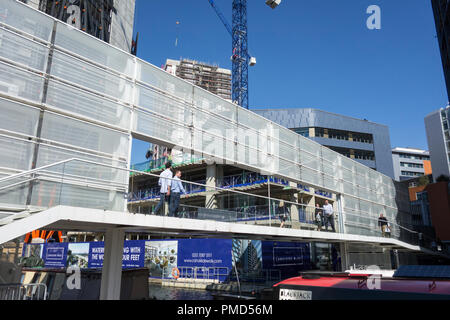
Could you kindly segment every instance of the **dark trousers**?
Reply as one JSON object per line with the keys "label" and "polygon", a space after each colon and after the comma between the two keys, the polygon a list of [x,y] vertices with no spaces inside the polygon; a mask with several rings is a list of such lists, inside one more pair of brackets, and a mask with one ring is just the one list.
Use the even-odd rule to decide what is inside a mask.
{"label": "dark trousers", "polygon": [[160,196],[160,200],[156,208],[155,209],[154,213],[157,214],[158,214],[159,211],[162,207],[164,211],[164,207],[166,199],[166,195],[165,193],[161,193]]}
{"label": "dark trousers", "polygon": [[171,195],[170,199],[169,212],[169,216],[176,217],[177,217],[178,213],[178,209],[180,200],[180,193],[172,192]]}
{"label": "dark trousers", "polygon": [[332,215],[325,215],[323,216],[324,220],[324,225],[326,230],[328,230],[328,224],[330,224],[333,232],[335,232],[334,221],[334,214],[330,214]]}

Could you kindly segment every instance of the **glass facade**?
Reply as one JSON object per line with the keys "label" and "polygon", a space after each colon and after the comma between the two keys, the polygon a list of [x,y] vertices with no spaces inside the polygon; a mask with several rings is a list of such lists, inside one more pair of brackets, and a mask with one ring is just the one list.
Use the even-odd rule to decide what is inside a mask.
{"label": "glass facade", "polygon": [[[397,189],[392,179],[283,127],[174,76],[152,65],[50,17],[12,0],[3,0],[0,6],[0,85],[2,115],[0,135],[2,154],[0,165],[3,175],[31,169],[37,166],[75,157],[125,168],[129,167],[132,136],[179,149],[229,164],[243,167],[340,195],[346,233],[378,235],[377,218],[382,211],[390,221],[398,221],[401,199],[409,197]],[[100,170],[95,164],[90,167],[74,167],[73,175],[89,181],[103,177],[98,183],[95,196],[84,187],[73,185],[70,204],[74,206],[98,207],[96,197],[107,199],[108,209],[121,211],[125,210],[128,176],[117,172],[114,168]],[[31,199],[22,197],[21,205],[39,202],[40,193],[33,191]],[[401,229],[395,228],[391,235],[399,237]],[[43,190],[51,189],[51,181],[44,185]],[[24,60],[23,53],[33,58]]]}

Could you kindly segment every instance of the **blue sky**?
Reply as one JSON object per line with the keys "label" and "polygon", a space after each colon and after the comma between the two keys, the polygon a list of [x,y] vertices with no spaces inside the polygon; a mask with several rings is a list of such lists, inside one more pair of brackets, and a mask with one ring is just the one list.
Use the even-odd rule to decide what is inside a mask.
{"label": "blue sky", "polygon": [[[281,5],[274,10],[265,5],[263,0],[248,0],[248,27],[250,53],[257,58],[257,65],[249,70],[249,92],[250,108],[263,108],[310,107],[368,120],[389,126],[392,146],[427,148],[424,119],[427,114],[447,104],[447,96],[430,0],[323,0],[319,1],[301,0],[283,0]],[[138,52],[139,57],[157,66],[162,66],[167,58],[188,58],[217,64],[225,68],[231,68],[231,37],[209,4],[207,0],[136,0],[135,30],[140,34]],[[378,5],[381,9],[381,30],[369,30],[366,26],[367,15],[366,10],[369,5]],[[231,0],[216,0],[217,5],[231,24]],[[144,161],[141,149],[143,144],[136,143],[132,162]]]}

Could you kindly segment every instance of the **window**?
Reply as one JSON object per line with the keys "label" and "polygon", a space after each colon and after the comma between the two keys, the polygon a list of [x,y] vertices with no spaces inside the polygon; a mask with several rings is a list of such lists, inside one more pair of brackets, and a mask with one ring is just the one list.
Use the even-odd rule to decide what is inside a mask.
{"label": "window", "polygon": [[305,137],[309,137],[309,128],[307,127],[305,128],[299,128],[291,129],[295,132]]}
{"label": "window", "polygon": [[405,171],[401,171],[401,175],[404,176],[417,177],[422,176],[425,174],[423,173],[417,172]]}
{"label": "window", "polygon": [[411,163],[404,162],[400,162],[400,166],[404,167],[415,168],[419,168],[423,169],[423,164]]}

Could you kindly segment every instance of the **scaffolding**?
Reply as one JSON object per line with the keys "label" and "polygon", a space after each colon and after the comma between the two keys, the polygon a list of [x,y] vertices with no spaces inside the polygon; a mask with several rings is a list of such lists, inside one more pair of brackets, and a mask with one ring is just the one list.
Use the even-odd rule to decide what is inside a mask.
{"label": "scaffolding", "polygon": [[104,41],[109,42],[111,30],[110,26],[111,26],[112,13],[116,11],[113,5],[113,0],[40,0],[39,9],[40,10],[56,18],[88,33]]}
{"label": "scaffolding", "polygon": [[182,58],[176,68],[175,75],[207,90],[225,99],[231,100],[231,74],[230,70],[219,68],[219,66]]}

